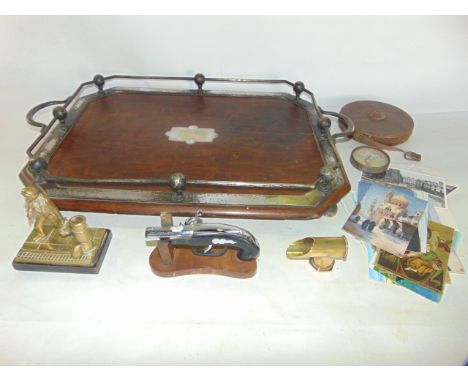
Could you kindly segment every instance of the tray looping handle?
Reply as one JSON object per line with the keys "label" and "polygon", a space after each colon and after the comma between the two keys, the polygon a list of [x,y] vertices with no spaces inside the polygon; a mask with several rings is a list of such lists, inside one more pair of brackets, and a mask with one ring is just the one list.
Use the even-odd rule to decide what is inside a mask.
{"label": "tray looping handle", "polygon": [[43,131],[47,128],[47,125],[38,121],[34,120],[34,117],[37,112],[47,107],[49,107],[55,105],[64,104],[69,100],[67,99],[65,100],[57,100],[44,102],[30,109],[26,116],[26,120],[30,125],[38,127]]}
{"label": "tray looping handle", "polygon": [[347,116],[343,114],[337,112],[329,111],[324,111],[324,110],[320,108],[321,113],[325,115],[328,115],[333,116],[339,119],[346,127],[346,129],[340,133],[336,133],[331,136],[335,143],[338,138],[351,138],[355,131],[355,127],[353,121]]}

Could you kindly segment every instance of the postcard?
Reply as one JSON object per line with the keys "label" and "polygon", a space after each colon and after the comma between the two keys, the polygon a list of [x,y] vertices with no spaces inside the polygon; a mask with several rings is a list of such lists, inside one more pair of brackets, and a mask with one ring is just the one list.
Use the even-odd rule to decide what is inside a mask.
{"label": "postcard", "polygon": [[[427,231],[428,209],[425,209],[423,214],[421,217],[418,229],[410,240],[407,250],[419,252],[421,248],[425,248],[426,243],[427,239],[426,235]],[[373,183],[362,180],[358,183],[358,191],[357,196],[359,202],[365,194],[369,188]],[[411,190],[412,194],[414,192]],[[431,204],[428,205],[431,206]]]}
{"label": "postcard", "polygon": [[450,227],[431,221],[428,222],[428,239],[426,253],[418,253],[408,252],[405,256],[401,258],[383,250],[380,250],[376,257],[374,266],[377,271],[381,271],[385,274],[390,273],[405,280],[396,283],[414,290],[413,283],[423,288],[441,295],[444,289],[448,274],[448,262],[454,230]]}
{"label": "postcard", "polygon": [[365,245],[367,253],[368,268],[369,277],[371,280],[383,282],[385,281],[385,277],[374,269],[374,261],[376,257],[378,250],[378,249],[369,242],[365,242]]}
{"label": "postcard", "polygon": [[466,273],[463,265],[458,255],[458,251],[460,247],[462,240],[462,236],[461,232],[457,231],[454,231],[454,236],[452,246],[452,250],[449,257],[448,267],[449,271],[455,273],[462,274]]}
{"label": "postcard", "polygon": [[396,284],[412,291],[432,301],[436,302],[440,302],[442,295],[439,293],[432,290],[426,288],[416,283],[404,278],[393,275],[395,284]]}
{"label": "postcard", "polygon": [[[451,247],[451,251],[448,262],[448,266],[449,272],[464,274],[465,270],[459,256],[464,254],[464,249],[462,239],[462,233],[455,229],[454,233],[452,246]],[[448,226],[447,222],[453,223],[453,219],[450,215],[449,210],[445,209],[437,211],[433,206],[429,205],[428,208],[429,219],[444,225]],[[441,218],[439,211],[443,211],[444,213]],[[449,218],[447,219],[447,215]]]}
{"label": "postcard", "polygon": [[[431,176],[437,177],[441,177],[439,172],[433,169],[428,168],[406,162],[407,163],[398,163],[396,166],[394,163],[393,167],[402,169],[406,169],[413,172],[422,173]],[[459,189],[459,187],[455,185],[446,184],[445,187],[446,187],[445,191],[447,196],[458,189]]]}
{"label": "postcard", "polygon": [[423,287],[411,281],[404,278],[400,277],[381,268],[377,272],[377,267],[374,267],[374,262],[376,254],[380,251],[369,243],[368,244],[368,248],[369,276],[371,280],[384,283],[403,287],[412,291],[430,300],[435,302],[439,302],[441,298],[441,294]]}
{"label": "postcard", "polygon": [[413,236],[418,229],[419,223],[426,210],[427,202],[415,197],[411,190],[398,187],[389,187],[379,184],[371,184],[362,198],[358,203],[343,227],[344,230],[365,241],[369,241],[377,247],[401,257],[404,255]]}
{"label": "postcard", "polygon": [[363,172],[361,179],[368,182],[378,183],[397,186],[400,187],[409,188],[415,191],[415,194],[418,198],[430,201],[432,203],[437,207],[447,208],[446,193],[446,186],[445,181],[443,178],[399,168],[390,168],[382,175],[371,174]]}

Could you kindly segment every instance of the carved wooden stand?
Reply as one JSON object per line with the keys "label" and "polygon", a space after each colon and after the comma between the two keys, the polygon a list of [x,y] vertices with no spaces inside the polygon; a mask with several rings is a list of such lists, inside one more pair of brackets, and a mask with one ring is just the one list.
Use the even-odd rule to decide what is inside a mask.
{"label": "carved wooden stand", "polygon": [[[211,256],[202,256],[194,254],[191,247],[179,246],[172,246],[168,240],[160,240],[157,246],[152,252],[149,258],[150,267],[155,274],[162,277],[171,277],[194,274],[214,274],[237,278],[249,278],[254,276],[257,268],[257,264],[256,260],[243,261],[238,258],[236,249],[228,249],[224,255],[215,257]],[[162,225],[172,225],[172,216],[169,214],[161,214]]]}

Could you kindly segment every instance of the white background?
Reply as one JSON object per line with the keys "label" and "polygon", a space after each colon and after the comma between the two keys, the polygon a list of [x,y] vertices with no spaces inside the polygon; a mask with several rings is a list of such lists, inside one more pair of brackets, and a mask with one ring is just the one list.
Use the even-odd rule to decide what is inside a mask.
{"label": "white background", "polygon": [[[81,82],[91,79],[94,74],[127,74],[192,75],[274,78],[304,81],[324,109],[337,110],[344,104],[355,99],[374,99],[396,104],[414,115],[417,130],[405,147],[424,154],[422,165],[435,169],[462,188],[448,200],[463,233],[468,231],[465,217],[468,213],[465,140],[468,117],[468,17],[103,17],[6,17],[0,18],[0,56],[1,195],[0,208],[2,215],[0,266],[0,364],[351,364],[463,364],[468,356],[466,276],[455,276],[440,305],[428,302],[407,291],[367,281],[366,257],[358,242],[351,240],[349,258],[329,274],[317,274],[304,262],[289,262],[283,253],[290,242],[307,235],[339,235],[346,215],[342,207],[336,218],[305,222],[223,221],[243,226],[258,236],[262,249],[257,276],[247,281],[208,276],[162,279],[151,274],[147,261],[151,248],[144,247],[143,228],[159,223],[159,217],[86,214],[91,225],[109,227],[115,235],[99,276],[17,272],[9,265],[28,232],[17,174],[26,162],[25,150],[39,134],[23,122],[27,109],[45,100],[66,98]],[[358,173],[348,163],[349,152],[356,144],[349,141],[338,146],[354,186]],[[48,121],[49,110],[41,116]],[[391,154],[395,162],[402,156]]]}
{"label": "white background", "polygon": [[[47,99],[68,96],[79,83],[92,78],[94,74],[125,74],[193,75],[199,71],[210,77],[230,76],[237,77],[285,78],[292,81],[301,80],[316,93],[323,107],[335,109],[352,100],[375,98],[399,105],[412,113],[457,111],[466,110],[468,103],[468,78],[466,64],[468,60],[468,19],[462,16],[448,17],[423,16],[415,17],[368,16],[358,17],[226,17],[41,17],[1,18],[0,33],[2,86],[15,92],[2,92],[2,105],[11,106],[19,96],[30,105]],[[31,84],[26,90],[22,88],[26,83]]]}

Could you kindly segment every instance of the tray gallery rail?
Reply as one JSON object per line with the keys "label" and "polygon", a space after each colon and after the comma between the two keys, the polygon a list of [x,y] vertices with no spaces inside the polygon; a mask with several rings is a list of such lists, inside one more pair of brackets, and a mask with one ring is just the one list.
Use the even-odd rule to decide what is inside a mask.
{"label": "tray gallery rail", "polygon": [[[282,219],[310,219],[333,214],[339,201],[351,188],[335,146],[336,138],[351,136],[354,129],[352,121],[340,113],[321,110],[313,94],[302,83],[283,80],[208,78],[201,74],[191,77],[131,76],[125,75],[95,76],[93,80],[83,83],[65,100],[45,102],[31,109],[26,116],[29,124],[40,128],[40,135],[27,150],[29,160],[19,175],[24,184],[37,187],[61,209],[66,210],[134,214],[160,214],[163,210],[180,216],[190,216],[201,210],[204,216]],[[216,90],[207,87],[221,84],[275,87],[280,85],[292,88],[293,94],[283,92]],[[188,81],[193,83],[191,89],[159,89],[147,84],[166,82],[179,85]],[[46,125],[35,120],[36,112],[54,105],[52,120]],[[345,131],[331,135],[329,116],[338,118],[346,127]],[[130,82],[133,86],[107,86],[114,82]],[[144,83],[145,87],[135,86],[138,82]]]}

